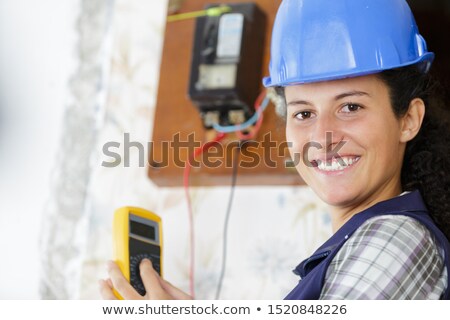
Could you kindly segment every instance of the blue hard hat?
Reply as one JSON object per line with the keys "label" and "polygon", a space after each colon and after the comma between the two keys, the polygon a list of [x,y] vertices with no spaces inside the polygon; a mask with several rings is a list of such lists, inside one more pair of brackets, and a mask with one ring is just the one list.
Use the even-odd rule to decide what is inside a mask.
{"label": "blue hard hat", "polygon": [[270,76],[264,78],[263,82],[265,87],[281,86],[330,80],[376,73],[385,70],[420,63],[423,71],[427,73],[435,55],[428,51],[424,38],[420,35],[412,13],[405,0],[283,0],[278,11],[273,28],[271,47],[271,60],[269,68]]}

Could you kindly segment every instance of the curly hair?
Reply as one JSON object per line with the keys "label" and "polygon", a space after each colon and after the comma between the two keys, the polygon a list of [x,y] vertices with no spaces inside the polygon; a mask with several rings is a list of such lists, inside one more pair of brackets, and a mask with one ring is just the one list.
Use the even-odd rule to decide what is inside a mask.
{"label": "curly hair", "polygon": [[378,74],[380,79],[387,85],[393,110],[398,118],[402,117],[407,111],[411,101],[416,98],[422,99],[425,103],[426,109],[424,119],[420,130],[416,137],[407,144],[404,157],[401,176],[402,187],[404,191],[416,189],[420,191],[432,217],[436,224],[450,241],[450,127],[450,111],[444,103],[444,90],[436,80],[428,73],[422,72],[419,64],[406,67],[384,71]]}
{"label": "curly hair", "polygon": [[[405,115],[408,110],[411,101],[416,98],[422,99],[427,107],[420,131],[414,139],[407,143],[402,167],[401,182],[403,191],[419,190],[432,218],[439,228],[450,241],[450,110],[444,103],[444,90],[436,80],[428,73],[424,73],[421,65],[412,65],[405,67],[387,70],[377,74],[379,78],[387,85],[393,110],[396,117],[400,118]],[[275,92],[282,97],[283,104],[278,106],[278,114],[286,121],[286,109],[284,87],[276,87]]]}

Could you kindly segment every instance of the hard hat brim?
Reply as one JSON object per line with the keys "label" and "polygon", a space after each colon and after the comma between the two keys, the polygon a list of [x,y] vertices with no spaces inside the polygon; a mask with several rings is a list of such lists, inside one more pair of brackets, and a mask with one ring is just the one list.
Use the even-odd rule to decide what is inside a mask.
{"label": "hard hat brim", "polygon": [[296,78],[283,79],[279,79],[279,81],[275,81],[269,76],[263,78],[263,83],[264,87],[273,87],[280,86],[282,87],[294,85],[335,80],[362,76],[379,73],[383,71],[398,68],[404,67],[416,64],[418,65],[422,72],[426,73],[428,72],[435,57],[434,52],[428,52],[414,61],[410,61],[401,65],[397,65],[390,67],[388,66],[381,69],[371,70],[363,70],[355,69],[354,71],[348,70],[344,71],[340,73],[324,74],[317,75],[308,77]]}

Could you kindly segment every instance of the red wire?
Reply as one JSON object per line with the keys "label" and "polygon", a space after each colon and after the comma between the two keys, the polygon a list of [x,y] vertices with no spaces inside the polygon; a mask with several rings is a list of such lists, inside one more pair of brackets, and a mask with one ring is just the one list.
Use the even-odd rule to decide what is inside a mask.
{"label": "red wire", "polygon": [[222,133],[218,133],[214,139],[204,144],[200,147],[194,150],[193,154],[189,156],[184,169],[183,182],[188,209],[188,214],[190,229],[190,268],[189,272],[190,286],[190,295],[195,299],[194,277],[195,257],[195,236],[194,229],[193,214],[192,205],[189,192],[189,178],[192,165],[192,160],[199,156],[211,147],[225,138],[226,134]]}

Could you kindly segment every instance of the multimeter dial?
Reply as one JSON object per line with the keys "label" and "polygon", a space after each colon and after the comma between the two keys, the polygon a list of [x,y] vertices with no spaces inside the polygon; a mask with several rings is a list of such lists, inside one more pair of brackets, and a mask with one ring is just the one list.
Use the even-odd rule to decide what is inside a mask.
{"label": "multimeter dial", "polygon": [[150,254],[145,253],[141,253],[130,257],[130,283],[140,295],[144,296],[146,293],[146,291],[141,278],[140,273],[139,266],[142,260],[146,258],[152,261],[153,267],[160,275],[160,268],[159,257],[156,257]]}

